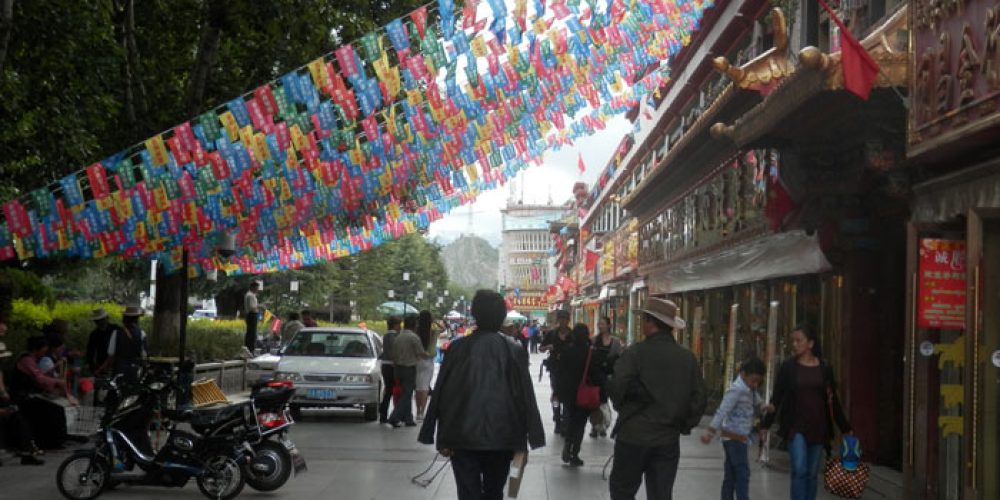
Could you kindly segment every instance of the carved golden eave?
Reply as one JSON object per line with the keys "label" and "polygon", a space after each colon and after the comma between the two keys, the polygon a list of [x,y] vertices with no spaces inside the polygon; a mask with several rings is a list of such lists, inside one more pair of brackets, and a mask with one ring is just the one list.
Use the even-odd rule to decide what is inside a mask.
{"label": "carved golden eave", "polygon": [[[782,120],[795,115],[806,102],[823,91],[843,89],[844,83],[840,52],[827,54],[815,47],[805,47],[799,53],[799,70],[786,78],[759,104],[732,123],[715,123],[710,130],[713,138],[730,141],[740,146],[748,144],[760,137]],[[908,8],[904,5],[860,42],[880,67],[875,87],[906,87],[908,83]]]}
{"label": "carved golden eave", "polygon": [[[908,67],[907,30],[908,8],[904,6],[874,30],[870,35],[860,42],[879,66],[880,70],[875,83],[875,87],[906,87],[908,80]],[[825,54],[815,47],[806,47],[800,51],[799,59],[803,67],[824,72],[824,87],[827,91],[843,89],[844,83],[841,60],[841,52]]]}
{"label": "carved golden eave", "polygon": [[778,7],[771,10],[774,36],[774,47],[740,67],[733,66],[726,57],[718,57],[713,60],[715,68],[730,78],[736,86],[742,89],[756,90],[766,95],[778,81],[794,72],[795,68],[788,56],[788,44],[787,25],[783,12]]}

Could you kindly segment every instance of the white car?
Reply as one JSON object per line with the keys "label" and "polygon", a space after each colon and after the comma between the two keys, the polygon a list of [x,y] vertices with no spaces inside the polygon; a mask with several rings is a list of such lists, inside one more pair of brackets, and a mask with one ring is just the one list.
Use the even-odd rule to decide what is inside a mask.
{"label": "white car", "polygon": [[251,384],[272,379],[276,368],[281,358],[277,355],[269,353],[265,353],[247,361],[247,367],[246,380]]}
{"label": "white car", "polygon": [[364,411],[364,417],[368,422],[378,419],[378,408],[384,386],[381,376],[380,356],[382,352],[382,338],[374,331],[351,327],[314,327],[301,329],[281,351],[281,357],[274,376],[275,380],[291,380],[297,390],[290,403],[293,418],[299,418],[302,408],[361,407]]}

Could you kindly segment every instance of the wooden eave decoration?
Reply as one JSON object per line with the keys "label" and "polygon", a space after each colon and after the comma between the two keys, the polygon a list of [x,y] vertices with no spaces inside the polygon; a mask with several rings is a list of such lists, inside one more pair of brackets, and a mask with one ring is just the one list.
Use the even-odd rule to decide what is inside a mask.
{"label": "wooden eave decoration", "polygon": [[[898,43],[906,43],[908,24],[908,9],[905,5],[860,42],[879,66],[880,70],[875,83],[875,87],[905,87],[908,82],[908,59],[909,55],[905,46],[900,47]],[[799,58],[803,67],[823,72],[824,76],[824,89],[829,90],[842,90],[844,85],[840,51],[827,55],[815,47],[804,47],[800,52]]]}
{"label": "wooden eave decoration", "polygon": [[[816,47],[808,46],[798,52],[801,71],[793,77],[782,81],[779,89],[732,124],[718,122],[712,125],[710,132],[713,138],[732,141],[739,145],[745,145],[762,136],[778,117],[786,117],[809,98],[825,90],[832,91],[843,89],[844,83],[840,52],[826,54]],[[904,5],[860,42],[880,67],[875,87],[906,87],[908,83],[908,54],[907,50],[908,8]],[[757,58],[749,64],[753,64],[761,58]]]}
{"label": "wooden eave decoration", "polygon": [[714,59],[713,63],[716,69],[730,78],[737,87],[746,90],[755,90],[766,96],[784,78],[794,73],[795,67],[788,55],[788,40],[786,20],[781,8],[772,8],[771,13],[774,37],[774,46],[754,59],[739,67],[733,66],[727,58],[721,56]]}

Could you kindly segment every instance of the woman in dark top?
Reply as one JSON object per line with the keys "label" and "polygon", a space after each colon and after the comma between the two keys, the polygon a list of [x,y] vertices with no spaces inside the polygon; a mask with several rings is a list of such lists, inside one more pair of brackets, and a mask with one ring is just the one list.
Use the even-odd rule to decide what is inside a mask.
{"label": "woman in dark top", "polygon": [[[580,448],[587,420],[591,411],[578,407],[575,403],[578,388],[584,373],[588,354],[591,348],[588,328],[583,324],[578,323],[573,328],[562,348],[555,378],[556,384],[555,390],[559,401],[563,402],[566,413],[564,416],[566,433],[562,457],[563,462],[573,466],[583,466],[583,462],[579,457]],[[594,377],[588,376],[592,381]]]}
{"label": "woman in dark top", "polygon": [[798,327],[791,334],[793,356],[782,363],[778,371],[772,398],[761,426],[763,430],[768,430],[777,415],[780,423],[778,433],[787,444],[792,468],[790,494],[791,500],[815,500],[817,493],[819,464],[823,450],[828,449],[834,434],[834,424],[845,434],[850,434],[852,430],[842,409],[832,369],[822,358],[816,334],[807,327]]}

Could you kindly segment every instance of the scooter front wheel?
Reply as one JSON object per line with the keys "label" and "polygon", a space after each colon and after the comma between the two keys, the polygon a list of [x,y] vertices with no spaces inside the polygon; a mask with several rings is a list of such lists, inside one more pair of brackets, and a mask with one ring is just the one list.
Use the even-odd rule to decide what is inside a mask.
{"label": "scooter front wheel", "polygon": [[197,484],[200,491],[207,497],[211,499],[229,500],[239,495],[244,486],[244,477],[240,466],[234,459],[220,455],[209,459],[206,464],[206,473],[197,478]]}
{"label": "scooter front wheel", "polygon": [[99,496],[108,484],[110,476],[110,469],[106,460],[100,457],[93,451],[78,451],[63,461],[58,469],[56,478],[59,491],[66,498],[72,500],[91,500]]}

